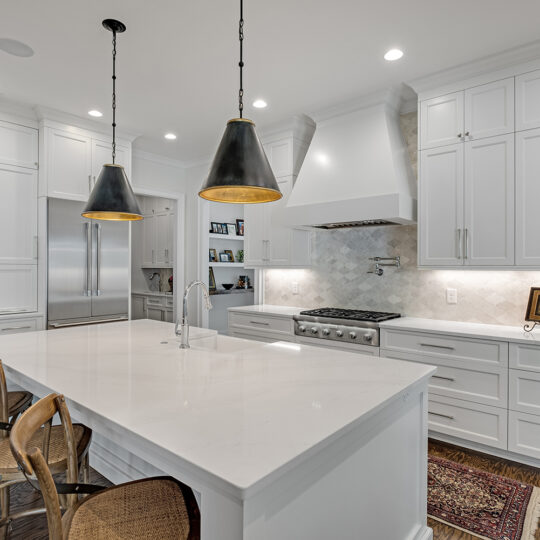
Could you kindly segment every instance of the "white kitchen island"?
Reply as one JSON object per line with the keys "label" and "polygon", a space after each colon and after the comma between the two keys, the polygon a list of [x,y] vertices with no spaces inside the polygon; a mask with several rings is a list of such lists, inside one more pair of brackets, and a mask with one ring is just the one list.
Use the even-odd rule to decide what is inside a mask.
{"label": "white kitchen island", "polygon": [[[180,350],[171,324],[145,320],[10,335],[0,338],[0,352],[9,380],[41,396],[53,391],[65,394],[73,417],[91,427],[103,445],[106,440],[141,465],[139,471],[162,471],[192,486],[200,501],[202,540],[428,540],[432,531],[426,526],[427,452],[427,383],[435,368],[424,365],[282,342],[267,344],[206,333],[192,328],[191,350]],[[91,462],[100,470],[100,458]]]}

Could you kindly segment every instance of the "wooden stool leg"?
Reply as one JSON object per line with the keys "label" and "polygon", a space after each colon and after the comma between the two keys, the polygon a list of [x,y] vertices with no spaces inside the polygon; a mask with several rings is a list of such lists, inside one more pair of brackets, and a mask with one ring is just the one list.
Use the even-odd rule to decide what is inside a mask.
{"label": "wooden stool leg", "polygon": [[90,482],[90,474],[89,457],[89,453],[87,452],[83,460],[82,469],[83,467],[83,483],[87,483],[86,484]]}
{"label": "wooden stool leg", "polygon": [[[9,516],[10,510],[10,486],[6,486],[0,489],[0,495],[1,517],[3,521]],[[0,529],[0,537],[5,539],[8,538],[9,529],[10,527],[9,523],[5,523]]]}

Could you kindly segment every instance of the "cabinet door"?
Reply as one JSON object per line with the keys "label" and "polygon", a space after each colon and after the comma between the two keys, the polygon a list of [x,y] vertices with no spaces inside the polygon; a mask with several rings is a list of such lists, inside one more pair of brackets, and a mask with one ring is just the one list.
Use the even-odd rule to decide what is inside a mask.
{"label": "cabinet door", "polygon": [[[103,165],[112,163],[112,142],[103,140],[92,139],[92,186],[94,185],[102,169]],[[131,155],[130,150],[128,147],[117,145],[115,162],[124,167],[127,176],[130,181],[130,169]]]}
{"label": "cabinet door", "polygon": [[155,262],[156,258],[155,247],[156,240],[155,227],[155,216],[146,216],[142,222],[143,232],[142,236],[143,240],[143,265],[148,266],[152,266]]}
{"label": "cabinet door", "polygon": [[465,132],[466,140],[474,140],[511,133],[514,131],[514,77],[468,89],[465,92]]}
{"label": "cabinet door", "polygon": [[37,264],[37,171],[32,169],[16,167],[5,165],[0,165],[0,231],[0,264]]}
{"label": "cabinet door", "polygon": [[420,120],[421,122],[421,137],[420,139],[421,149],[425,149],[443,146],[452,144],[456,144],[462,141],[464,130],[464,95],[461,91],[421,102]]}
{"label": "cabinet door", "polygon": [[516,119],[516,131],[520,131],[529,129],[540,128],[540,70],[517,76],[515,80],[516,101],[515,99]]}
{"label": "cabinet door", "polygon": [[4,265],[0,266],[0,314],[26,312],[33,312],[37,311],[37,265]]}
{"label": "cabinet door", "polygon": [[459,266],[463,264],[462,242],[463,212],[463,143],[446,147],[421,151],[421,165],[419,189],[419,264],[427,266]]}
{"label": "cabinet door", "polygon": [[155,263],[163,265],[170,264],[170,242],[169,240],[170,234],[169,230],[170,224],[169,214],[156,214],[153,219],[155,228],[155,253],[154,257]]}
{"label": "cabinet door", "polygon": [[91,138],[69,132],[49,128],[47,133],[48,145],[48,166],[47,170],[48,188],[48,196],[76,200],[87,201],[91,182]]}
{"label": "cabinet door", "polygon": [[245,222],[244,239],[244,251],[245,249],[244,263],[245,267],[261,266],[265,264],[267,257],[267,248],[268,240],[267,236],[268,230],[268,212],[267,205],[248,204],[244,206],[244,218]]}
{"label": "cabinet door", "polygon": [[268,259],[267,264],[273,266],[287,266],[291,264],[291,253],[292,229],[282,225],[283,221],[282,217],[283,209],[285,208],[288,197],[292,189],[292,177],[287,180],[277,183],[283,195],[283,197],[278,201],[268,204],[268,213],[269,217],[268,230]]}
{"label": "cabinet door", "polygon": [[142,319],[146,318],[145,307],[145,298],[142,296],[132,296],[131,309],[131,319],[133,320]]}
{"label": "cabinet door", "polygon": [[150,319],[154,320],[163,321],[164,319],[164,312],[161,308],[147,307],[147,318]]}
{"label": "cabinet door", "polygon": [[465,143],[465,222],[464,253],[466,264],[473,266],[514,265],[514,134]]}
{"label": "cabinet door", "polygon": [[516,234],[516,265],[540,267],[540,243],[538,239],[538,202],[540,198],[540,128],[516,133]]}
{"label": "cabinet door", "polygon": [[37,169],[38,165],[38,131],[35,129],[15,124],[8,122],[0,121],[0,163],[28,168]]}

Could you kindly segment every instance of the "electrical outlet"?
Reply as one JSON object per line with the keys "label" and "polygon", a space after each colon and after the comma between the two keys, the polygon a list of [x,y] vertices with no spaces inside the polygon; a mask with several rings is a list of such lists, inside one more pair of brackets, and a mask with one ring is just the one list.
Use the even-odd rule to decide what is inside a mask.
{"label": "electrical outlet", "polygon": [[291,284],[292,294],[299,294],[299,286],[298,282],[294,281]]}
{"label": "electrical outlet", "polygon": [[458,303],[457,294],[457,289],[453,288],[447,288],[446,291],[446,298],[447,304],[456,304]]}

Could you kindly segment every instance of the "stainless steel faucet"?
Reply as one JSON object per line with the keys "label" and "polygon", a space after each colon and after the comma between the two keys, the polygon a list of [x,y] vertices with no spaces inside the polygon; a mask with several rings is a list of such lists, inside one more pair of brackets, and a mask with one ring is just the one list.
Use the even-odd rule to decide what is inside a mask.
{"label": "stainless steel faucet", "polygon": [[180,349],[185,349],[190,348],[189,341],[189,335],[188,312],[187,304],[188,300],[188,295],[191,289],[195,286],[199,286],[202,288],[206,306],[208,310],[212,309],[209,292],[207,286],[202,281],[194,280],[185,288],[183,298],[182,316],[179,323],[178,316],[175,327],[175,334],[180,335],[181,339]]}

